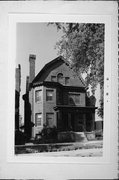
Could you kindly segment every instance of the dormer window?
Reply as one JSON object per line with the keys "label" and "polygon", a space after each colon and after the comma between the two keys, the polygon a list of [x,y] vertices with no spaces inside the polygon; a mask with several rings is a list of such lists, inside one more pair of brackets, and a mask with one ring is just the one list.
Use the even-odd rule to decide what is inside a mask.
{"label": "dormer window", "polygon": [[56,76],[51,76],[51,80],[52,82],[56,82]]}
{"label": "dormer window", "polygon": [[62,85],[63,83],[63,74],[61,73],[60,72],[57,76],[57,82],[61,83]]}
{"label": "dormer window", "polygon": [[65,77],[65,85],[68,85],[69,84],[69,80],[70,78],[69,77]]}

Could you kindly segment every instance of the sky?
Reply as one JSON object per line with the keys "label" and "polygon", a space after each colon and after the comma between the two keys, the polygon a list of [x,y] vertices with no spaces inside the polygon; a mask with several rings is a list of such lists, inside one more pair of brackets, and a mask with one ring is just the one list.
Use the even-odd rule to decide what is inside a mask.
{"label": "sky", "polygon": [[29,56],[30,54],[34,54],[36,55],[35,68],[35,75],[37,75],[41,69],[42,69],[45,64],[54,59],[58,56],[58,52],[57,49],[55,49],[56,42],[61,38],[62,34],[62,32],[57,30],[56,26],[52,25],[48,25],[47,23],[18,23],[17,25],[16,44],[16,66],[17,68],[19,63],[21,66],[21,84],[20,103],[20,114],[22,117],[22,123],[24,119],[24,102],[22,98],[22,95],[25,94],[26,86],[26,76],[30,75],[29,74]]}

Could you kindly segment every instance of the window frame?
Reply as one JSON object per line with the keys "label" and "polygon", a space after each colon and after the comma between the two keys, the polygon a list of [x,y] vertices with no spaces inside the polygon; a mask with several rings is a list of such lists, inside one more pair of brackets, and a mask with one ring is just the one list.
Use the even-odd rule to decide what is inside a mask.
{"label": "window frame", "polygon": [[[81,105],[81,98],[80,100],[81,94],[80,93],[74,92],[69,92],[68,97],[68,104],[71,105]],[[70,97],[71,95],[75,97],[72,98],[74,102],[74,104],[70,102]],[[76,102],[76,96],[79,96],[79,103]]]}
{"label": "window frame", "polygon": [[[41,127],[42,126],[42,113],[35,113],[35,127]],[[40,126],[38,123],[38,118],[39,120],[40,118]],[[39,118],[38,117],[38,115],[41,115],[41,117]]]}
{"label": "window frame", "polygon": [[[38,97],[37,94],[38,92],[42,92],[41,88],[40,90],[35,90],[35,103],[39,103],[42,102],[42,95]],[[40,98],[39,100],[37,99]]]}
{"label": "window frame", "polygon": [[[51,82],[56,82],[57,80],[56,76],[52,75],[51,76]],[[55,78],[55,81],[52,79]]]}
{"label": "window frame", "polygon": [[[64,76],[63,76],[63,73],[59,73],[57,74],[57,81],[58,83],[63,84],[64,83]],[[61,75],[61,76],[60,75]],[[59,76],[60,76],[60,77]]]}
{"label": "window frame", "polygon": [[[51,102],[54,100],[54,89],[46,89],[46,101]],[[50,92],[52,92],[52,96],[48,96],[47,92],[48,94],[48,90]],[[52,99],[47,99],[50,97],[52,97]]]}
{"label": "window frame", "polygon": [[[65,85],[69,85],[70,78],[69,77],[65,77]],[[66,82],[68,79],[68,83]]]}
{"label": "window frame", "polygon": [[[54,127],[49,125],[49,121],[47,120],[51,119],[53,123],[54,121],[54,113],[52,112],[47,112],[46,115],[46,125],[49,127]],[[52,118],[48,118],[49,113],[51,115],[53,115]]]}

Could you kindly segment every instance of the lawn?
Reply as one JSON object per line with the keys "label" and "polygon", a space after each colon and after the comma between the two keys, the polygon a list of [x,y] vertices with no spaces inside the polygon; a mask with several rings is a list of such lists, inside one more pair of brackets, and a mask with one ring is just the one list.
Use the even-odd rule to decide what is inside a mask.
{"label": "lawn", "polygon": [[70,151],[81,150],[86,149],[84,150],[93,149],[102,149],[103,147],[103,142],[99,140],[97,141],[90,141],[83,143],[78,142],[74,143],[55,143],[43,144],[39,144],[33,145],[35,144],[20,145],[16,145],[15,148],[15,154],[21,154],[36,153],[53,152],[57,152]]}

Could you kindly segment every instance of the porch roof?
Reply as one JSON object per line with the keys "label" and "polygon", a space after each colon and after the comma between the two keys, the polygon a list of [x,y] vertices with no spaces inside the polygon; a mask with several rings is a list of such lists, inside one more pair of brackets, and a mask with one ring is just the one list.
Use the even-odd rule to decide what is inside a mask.
{"label": "porch roof", "polygon": [[78,106],[64,105],[58,105],[54,107],[55,112],[56,111],[61,111],[59,110],[64,111],[70,111],[68,112],[74,111],[78,112],[78,111],[87,113],[91,112],[95,112],[95,109],[97,109],[97,107],[91,106]]}

